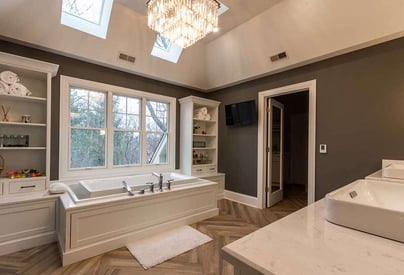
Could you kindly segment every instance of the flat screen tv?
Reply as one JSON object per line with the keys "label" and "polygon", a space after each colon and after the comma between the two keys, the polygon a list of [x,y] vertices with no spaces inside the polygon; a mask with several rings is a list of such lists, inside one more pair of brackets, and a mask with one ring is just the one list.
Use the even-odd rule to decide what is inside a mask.
{"label": "flat screen tv", "polygon": [[231,126],[244,126],[254,124],[256,121],[256,107],[255,100],[249,100],[251,101],[247,101],[226,105],[225,104],[226,125]]}

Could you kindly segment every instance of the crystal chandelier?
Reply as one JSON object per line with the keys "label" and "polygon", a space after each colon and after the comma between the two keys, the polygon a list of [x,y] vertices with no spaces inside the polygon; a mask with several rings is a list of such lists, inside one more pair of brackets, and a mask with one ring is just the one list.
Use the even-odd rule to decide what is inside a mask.
{"label": "crystal chandelier", "polygon": [[153,30],[159,33],[164,37],[168,39],[173,43],[183,48],[185,48],[193,44],[204,37],[209,33],[215,30],[218,24],[218,9],[220,6],[219,2],[212,0],[150,0],[147,2],[148,10],[148,26]]}

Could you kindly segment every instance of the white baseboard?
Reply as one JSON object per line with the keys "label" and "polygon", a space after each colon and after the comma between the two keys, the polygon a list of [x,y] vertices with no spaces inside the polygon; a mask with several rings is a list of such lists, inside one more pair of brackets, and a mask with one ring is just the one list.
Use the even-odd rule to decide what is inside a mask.
{"label": "white baseboard", "polygon": [[47,233],[43,233],[32,236],[27,237],[13,240],[4,242],[0,244],[0,255],[4,255],[16,252],[22,250],[50,243],[56,241],[56,233],[54,232],[45,232]]}
{"label": "white baseboard", "polygon": [[225,190],[224,193],[224,198],[230,200],[256,208],[260,208],[258,206],[258,198],[254,197],[239,193],[233,192],[234,191]]}
{"label": "white baseboard", "polygon": [[216,199],[218,200],[226,198],[225,197],[224,192],[221,192],[216,194]]}

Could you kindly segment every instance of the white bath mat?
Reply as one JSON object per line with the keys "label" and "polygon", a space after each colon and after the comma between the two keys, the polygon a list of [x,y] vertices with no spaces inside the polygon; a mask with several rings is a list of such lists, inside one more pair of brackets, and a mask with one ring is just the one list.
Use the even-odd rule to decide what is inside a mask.
{"label": "white bath mat", "polygon": [[212,240],[210,237],[200,232],[189,226],[183,226],[156,235],[146,239],[141,240],[128,244],[127,248],[143,267],[145,269],[147,269],[183,253]]}

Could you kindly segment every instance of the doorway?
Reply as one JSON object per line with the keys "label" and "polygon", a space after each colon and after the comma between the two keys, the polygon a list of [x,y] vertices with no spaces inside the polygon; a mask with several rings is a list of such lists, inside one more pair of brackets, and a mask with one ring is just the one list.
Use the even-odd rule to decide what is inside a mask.
{"label": "doorway", "polygon": [[[307,153],[305,156],[306,160],[305,174],[306,180],[299,182],[305,185],[304,188],[307,193],[307,204],[315,202],[315,125],[316,103],[316,80],[296,84],[265,91],[259,93],[258,108],[258,113],[259,117],[258,124],[258,159],[257,184],[258,196],[257,207],[264,208],[271,206],[281,199],[284,194],[285,179],[291,180],[284,175],[288,175],[283,167],[291,164],[288,158],[286,163],[283,150],[284,142],[279,142],[278,144],[279,148],[274,148],[272,143],[276,138],[276,126],[273,130],[271,123],[275,125],[267,111],[269,102],[277,101],[280,103],[285,99],[284,95],[291,95],[295,94],[301,96],[301,93],[306,93],[308,106],[307,123],[305,146]],[[283,134],[283,129],[279,129],[279,139],[282,135],[282,140],[284,141]],[[274,169],[279,173],[279,177],[276,173]],[[279,161],[277,162],[277,156],[279,156]],[[270,151],[275,150],[274,154]],[[280,121],[285,119],[283,117]],[[273,136],[271,142],[271,135]],[[286,170],[290,168],[286,167]]]}
{"label": "doorway", "polygon": [[284,143],[284,105],[273,98],[266,98],[266,110],[267,114],[266,119],[266,126],[267,130],[266,139],[266,171],[265,175],[266,189],[266,207],[271,207],[283,199],[284,195],[284,186],[283,182],[284,176],[283,170],[284,150],[283,151]]}
{"label": "doorway", "polygon": [[[279,102],[282,106],[281,136],[272,134],[272,143],[276,144],[272,151],[272,162],[274,165],[271,170],[272,174],[267,172],[268,176],[276,180],[280,178],[281,182],[280,186],[282,190],[282,197],[293,199],[297,199],[303,203],[307,204],[307,186],[308,180],[307,176],[308,166],[308,113],[309,109],[308,98],[308,90],[295,93],[272,97],[268,100]],[[273,198],[271,193],[274,192],[273,188],[267,193],[271,194],[267,200],[267,208],[282,200],[282,198]],[[279,123],[275,120],[270,128],[272,132],[277,131]],[[276,108],[273,113],[276,117]],[[281,146],[276,146],[278,143]]]}

